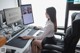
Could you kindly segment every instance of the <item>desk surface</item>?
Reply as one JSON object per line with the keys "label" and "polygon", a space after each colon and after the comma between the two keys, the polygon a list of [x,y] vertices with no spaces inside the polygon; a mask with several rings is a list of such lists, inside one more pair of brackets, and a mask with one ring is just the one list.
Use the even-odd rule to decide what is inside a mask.
{"label": "desk surface", "polygon": [[[6,44],[7,45],[15,47],[22,48],[27,44],[28,40],[24,40],[20,38],[17,38],[20,36],[18,35]],[[33,29],[28,35],[32,35],[38,31]]]}
{"label": "desk surface", "polygon": [[[22,30],[16,34],[6,42],[8,43],[2,47],[7,47],[5,48],[15,50],[15,53],[23,53],[30,45],[33,39],[25,40],[19,39],[18,36],[22,33],[23,33],[24,30],[27,30],[28,27],[24,27],[26,28]],[[29,35],[33,35],[34,36],[39,35],[37,34],[43,30],[37,30],[33,29],[33,31],[32,29],[30,33],[27,34]],[[31,28],[33,28],[32,26]]]}

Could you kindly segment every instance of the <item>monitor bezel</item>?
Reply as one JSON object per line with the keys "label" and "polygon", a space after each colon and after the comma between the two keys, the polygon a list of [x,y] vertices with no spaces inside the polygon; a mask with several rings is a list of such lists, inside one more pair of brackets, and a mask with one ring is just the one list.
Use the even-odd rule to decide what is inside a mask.
{"label": "monitor bezel", "polygon": [[0,14],[2,14],[2,19],[3,23],[6,22],[6,19],[4,15],[4,11],[2,10],[0,10]]}
{"label": "monitor bezel", "polygon": [[[25,24],[24,24],[23,13],[22,15],[22,19],[23,25],[28,25],[34,23],[33,11],[32,9],[32,11],[32,18],[33,22]],[[32,7],[32,5],[30,4],[24,4],[20,6],[31,6],[31,9]],[[21,9],[21,14],[22,12],[22,7]]]}

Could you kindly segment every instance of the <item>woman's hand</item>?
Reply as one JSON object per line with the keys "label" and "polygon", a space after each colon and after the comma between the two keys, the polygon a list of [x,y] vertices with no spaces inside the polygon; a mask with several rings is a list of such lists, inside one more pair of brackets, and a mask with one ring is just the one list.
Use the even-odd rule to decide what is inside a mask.
{"label": "woman's hand", "polygon": [[22,36],[24,37],[20,37],[25,40],[26,39],[31,39],[33,37],[31,36]]}

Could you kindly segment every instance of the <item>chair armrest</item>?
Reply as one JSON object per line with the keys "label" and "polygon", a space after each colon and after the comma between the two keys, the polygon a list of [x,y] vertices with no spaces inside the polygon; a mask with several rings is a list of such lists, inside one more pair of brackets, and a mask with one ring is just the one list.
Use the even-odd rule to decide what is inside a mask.
{"label": "chair armrest", "polygon": [[57,46],[58,45],[49,44],[45,44],[43,49],[50,50],[52,50],[63,51],[63,47]]}
{"label": "chair armrest", "polygon": [[57,32],[55,32],[55,35],[58,35],[65,36],[65,33]]}
{"label": "chair armrest", "polygon": [[57,29],[60,30],[64,30],[66,29],[62,26],[58,26]]}
{"label": "chair armrest", "polygon": [[76,49],[79,49],[80,51],[80,45],[78,45],[77,44]]}

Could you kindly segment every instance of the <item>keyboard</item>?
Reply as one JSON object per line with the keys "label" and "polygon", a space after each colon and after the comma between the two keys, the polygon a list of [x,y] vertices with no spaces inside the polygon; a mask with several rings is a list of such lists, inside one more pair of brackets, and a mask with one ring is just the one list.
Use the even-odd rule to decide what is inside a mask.
{"label": "keyboard", "polygon": [[22,28],[17,31],[12,33],[12,37],[16,34],[24,29],[25,28]]}
{"label": "keyboard", "polygon": [[25,36],[29,35],[27,34],[30,33],[32,29],[28,29],[26,30],[25,30],[19,35],[20,37]]}

